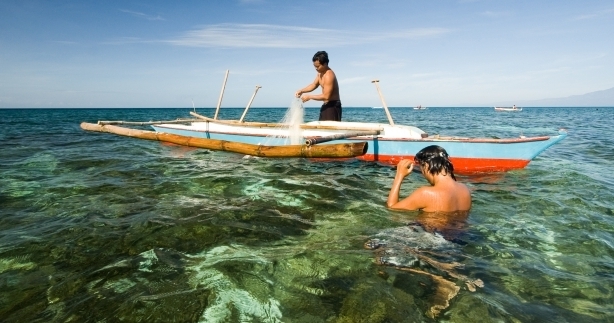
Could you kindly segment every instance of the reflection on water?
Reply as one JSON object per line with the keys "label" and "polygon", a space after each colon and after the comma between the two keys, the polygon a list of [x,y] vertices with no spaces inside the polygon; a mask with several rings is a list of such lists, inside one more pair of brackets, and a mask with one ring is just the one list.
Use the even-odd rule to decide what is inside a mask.
{"label": "reflection on water", "polygon": [[[395,172],[392,167],[352,160],[319,162],[301,159],[245,158],[241,155],[180,147],[104,134],[83,133],[78,127],[80,121],[115,120],[167,120],[188,114],[175,109],[2,111],[0,132],[6,143],[0,158],[0,317],[7,322],[425,322],[609,322],[614,315],[614,194],[610,188],[614,173],[609,161],[613,158],[608,109],[524,109],[522,114],[504,115],[484,109],[430,109],[415,113],[397,108],[391,111],[397,123],[415,124],[429,132],[456,135],[527,135],[553,133],[561,126],[570,129],[568,138],[544,152],[525,169],[502,174],[458,178],[472,189],[473,205],[470,215],[445,217],[424,213],[404,213],[388,210],[384,203]],[[387,121],[370,109],[346,109],[347,121]],[[250,109],[250,120],[279,121],[284,109]],[[238,118],[243,110],[221,111],[223,119]],[[418,177],[402,188],[408,192],[424,184]],[[306,109],[305,121],[317,120],[317,109]],[[364,243],[378,238],[380,242],[373,251],[364,248]]]}

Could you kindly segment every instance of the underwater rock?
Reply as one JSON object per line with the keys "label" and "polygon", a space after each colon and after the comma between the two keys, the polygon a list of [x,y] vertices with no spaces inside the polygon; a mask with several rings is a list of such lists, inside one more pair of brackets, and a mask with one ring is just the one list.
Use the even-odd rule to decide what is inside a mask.
{"label": "underwater rock", "polygon": [[411,304],[415,304],[415,300],[413,296],[400,289],[395,288],[383,280],[374,285],[372,280],[360,280],[354,287],[351,292],[343,301],[339,316],[335,323],[350,323],[363,322],[367,323],[394,322],[419,322],[425,319],[418,307]]}

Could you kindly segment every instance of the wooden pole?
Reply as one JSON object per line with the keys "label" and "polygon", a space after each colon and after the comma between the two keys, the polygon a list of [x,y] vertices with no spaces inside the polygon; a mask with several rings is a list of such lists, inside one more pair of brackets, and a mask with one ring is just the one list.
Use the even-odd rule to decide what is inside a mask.
{"label": "wooden pole", "polygon": [[378,85],[379,81],[380,80],[374,80],[371,82],[375,84],[375,85],[381,100],[390,124],[390,125],[394,126],[394,123],[392,118],[385,101],[383,96]]}
{"label": "wooden pole", "polygon": [[[191,115],[199,119],[201,119],[201,121],[213,121],[214,119],[201,115],[195,112],[190,112]],[[224,121],[228,121],[226,120],[219,120],[218,122]]]}
{"label": "wooden pole", "polygon": [[243,122],[244,119],[246,114],[254,99],[259,88],[261,88],[262,87],[258,85],[257,84],[254,92],[243,113],[239,121],[239,122]]}
{"label": "wooden pole", "polygon": [[368,146],[367,142],[337,144],[317,145],[312,146],[302,145],[270,146],[257,145],[221,140],[191,137],[143,130],[133,129],[110,125],[102,125],[83,122],[81,128],[88,131],[103,132],[136,138],[151,140],[156,140],[186,146],[233,152],[238,153],[262,157],[279,158],[295,158],[299,157],[310,158],[346,158],[364,155],[367,151]]}
{"label": "wooden pole", "polygon": [[229,70],[226,70],[224,81],[222,87],[218,101],[215,114],[213,119],[217,119],[223,96],[227,80],[229,72]]}
{"label": "wooden pole", "polygon": [[309,146],[325,142],[353,137],[373,135],[378,135],[380,131],[363,131],[361,132],[350,132],[337,134],[323,137],[313,138],[306,139],[305,144]]}
{"label": "wooden pole", "polygon": [[141,122],[119,121],[98,121],[97,124],[102,125],[115,125],[119,124],[124,125],[147,125],[168,124],[185,123],[189,123],[199,121],[198,119],[175,119],[177,120],[165,121],[157,121]]}

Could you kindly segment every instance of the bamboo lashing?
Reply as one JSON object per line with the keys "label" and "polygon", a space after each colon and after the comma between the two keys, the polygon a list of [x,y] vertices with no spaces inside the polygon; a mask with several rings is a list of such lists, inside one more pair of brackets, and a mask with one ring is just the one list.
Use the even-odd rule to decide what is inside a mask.
{"label": "bamboo lashing", "polygon": [[223,96],[227,80],[229,72],[229,70],[226,70],[224,81],[222,87],[218,101],[215,114],[213,119],[217,119]]}
{"label": "bamboo lashing", "polygon": [[323,137],[313,138],[306,139],[305,144],[309,146],[330,141],[349,138],[353,137],[373,135],[378,135],[380,131],[365,131],[361,132],[350,132],[337,134]]}
{"label": "bamboo lashing", "polygon": [[259,88],[261,88],[261,86],[257,85],[255,90],[243,113],[239,121],[239,122],[243,122],[247,112],[253,101]]}
{"label": "bamboo lashing", "polygon": [[378,83],[380,82],[377,79],[372,81],[375,85],[381,100],[385,111],[389,121],[390,125],[394,126],[394,122],[392,118],[390,113],[383,96],[381,92]]}
{"label": "bamboo lashing", "polygon": [[88,131],[103,132],[136,138],[174,143],[179,145],[202,148],[213,150],[226,151],[261,157],[278,158],[295,158],[299,157],[308,158],[345,158],[361,156],[366,153],[368,146],[367,142],[319,145],[310,146],[304,145],[270,146],[256,145],[222,140],[199,138],[142,130],[126,128],[112,125],[104,125],[82,122],[81,128]]}

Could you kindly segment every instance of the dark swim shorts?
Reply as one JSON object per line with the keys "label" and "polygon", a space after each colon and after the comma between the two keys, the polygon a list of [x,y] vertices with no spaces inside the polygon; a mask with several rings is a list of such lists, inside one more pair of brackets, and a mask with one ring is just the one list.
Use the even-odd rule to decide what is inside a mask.
{"label": "dark swim shorts", "polygon": [[342,113],[342,108],[340,100],[331,100],[322,105],[320,110],[319,121],[331,120],[332,121],[341,121]]}

